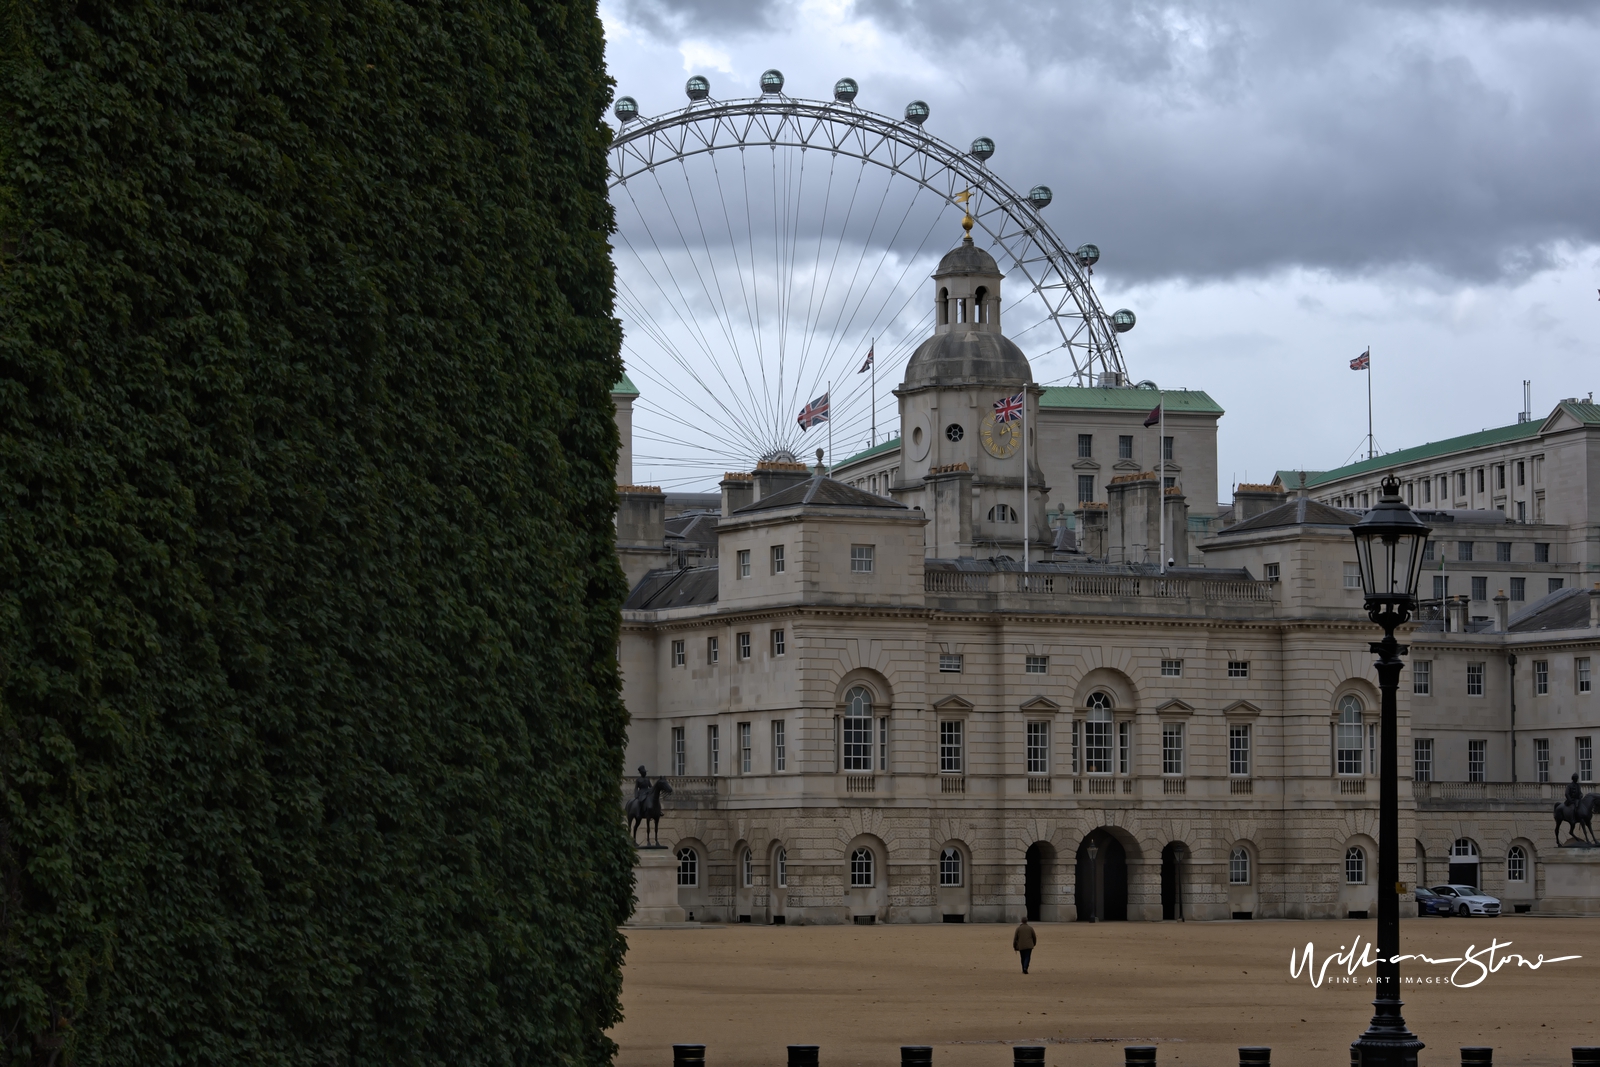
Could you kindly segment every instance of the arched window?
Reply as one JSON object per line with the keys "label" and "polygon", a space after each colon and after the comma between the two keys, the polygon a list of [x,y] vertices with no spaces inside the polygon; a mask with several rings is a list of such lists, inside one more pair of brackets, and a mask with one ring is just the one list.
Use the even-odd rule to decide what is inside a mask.
{"label": "arched window", "polygon": [[786,848],[780,847],[777,852],[776,862],[777,872],[777,885],[782,888],[787,888],[787,857]]}
{"label": "arched window", "polygon": [[1112,698],[1108,693],[1097,691],[1089,696],[1087,703],[1089,710],[1085,727],[1085,766],[1088,773],[1112,773]]}
{"label": "arched window", "polygon": [[1479,855],[1478,848],[1474,842],[1466,838],[1460,838],[1453,842],[1450,855],[1452,860],[1458,862],[1464,860],[1468,861],[1475,860]]}
{"label": "arched window", "polygon": [[968,321],[967,310],[967,298],[958,298],[956,302],[957,316],[958,323],[965,323]]}
{"label": "arched window", "polygon": [[1364,850],[1359,847],[1350,847],[1347,851],[1345,858],[1345,865],[1346,883],[1354,885],[1366,883],[1366,859]]}
{"label": "arched window", "polygon": [[858,686],[851,689],[846,696],[843,724],[843,760],[845,771],[872,771],[873,713],[872,694],[864,687]]}
{"label": "arched window", "polygon": [[1514,845],[1508,850],[1507,859],[1507,880],[1513,882],[1525,882],[1527,878],[1527,859],[1525,850],[1520,846]]}
{"label": "arched window", "polygon": [[949,296],[947,288],[941,288],[939,294],[939,320],[940,324],[949,324],[950,319],[949,312]]}
{"label": "arched window", "polygon": [[980,323],[988,321],[987,291],[986,287],[981,286],[976,289],[974,297],[974,307],[973,322]]}
{"label": "arched window", "polygon": [[698,854],[692,847],[683,847],[678,852],[678,886],[683,887],[698,887]]}
{"label": "arched window", "polygon": [[865,847],[859,847],[853,851],[850,861],[850,883],[852,887],[872,887],[874,883],[874,856],[871,850]]}
{"label": "arched window", "polygon": [[947,847],[941,851],[940,860],[939,884],[943,887],[958,887],[962,885],[962,856],[959,850],[953,847]]}
{"label": "arched window", "polygon": [[1353,694],[1347,694],[1338,703],[1337,744],[1337,773],[1343,775],[1359,775],[1363,773],[1363,709],[1361,699]]}
{"label": "arched window", "polygon": [[988,510],[988,522],[1014,523],[1019,520],[1015,509],[1005,504],[998,504]]}
{"label": "arched window", "polygon": [[741,861],[743,886],[747,888],[754,886],[753,854],[751,849],[747,848],[742,853]]}
{"label": "arched window", "polygon": [[1229,865],[1230,884],[1243,885],[1250,884],[1250,853],[1244,848],[1240,847],[1231,850]]}

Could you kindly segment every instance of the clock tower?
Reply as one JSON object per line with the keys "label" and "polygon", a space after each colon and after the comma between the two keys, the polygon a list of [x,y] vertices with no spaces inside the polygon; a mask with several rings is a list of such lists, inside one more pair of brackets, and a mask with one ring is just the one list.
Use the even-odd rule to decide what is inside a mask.
{"label": "clock tower", "polygon": [[[928,517],[927,554],[932,558],[1008,556],[1020,562],[1023,551],[1024,454],[1027,458],[1027,517],[1032,556],[1038,560],[1048,547],[1050,534],[1045,509],[1048,492],[1037,464],[1035,432],[1039,389],[1023,351],[1001,333],[1001,273],[992,255],[974,245],[969,232],[962,243],[943,257],[932,277],[935,308],[935,333],[918,347],[907,364],[904,380],[895,391],[900,408],[902,452],[900,480],[891,492],[901,503],[922,509]],[[1023,409],[1031,441],[1023,448]]]}

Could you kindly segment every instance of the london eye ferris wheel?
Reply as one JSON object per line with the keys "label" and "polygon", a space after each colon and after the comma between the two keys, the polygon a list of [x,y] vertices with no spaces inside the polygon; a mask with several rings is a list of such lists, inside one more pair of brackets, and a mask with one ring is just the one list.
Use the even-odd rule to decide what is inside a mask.
{"label": "london eye ferris wheel", "polygon": [[1036,375],[1085,385],[1128,381],[1117,337],[1135,324],[1132,311],[1105,312],[1090,283],[1099,251],[1092,243],[1069,248],[1042,218],[1053,193],[1042,183],[1019,195],[988,166],[996,144],[980,136],[964,151],[927,132],[928,104],[913,100],[896,120],[859,107],[857,82],[840,78],[829,102],[788,96],[780,71],[764,72],[757,97],[724,101],[712,98],[709,80],[696,75],[686,82],[687,106],[645,119],[633,97],[619,97],[609,163],[617,230],[613,243],[626,369],[640,391],[634,418],[635,479],[672,488],[709,488],[724,470],[748,470],[760,459],[801,457],[826,435],[802,429],[795,415],[831,387],[831,421],[838,459],[890,437],[896,403],[890,392],[903,362],[932,329],[934,307],[925,282],[933,266],[959,236],[961,216],[971,214],[974,239],[992,253],[1007,276],[1008,336],[1028,353]]}

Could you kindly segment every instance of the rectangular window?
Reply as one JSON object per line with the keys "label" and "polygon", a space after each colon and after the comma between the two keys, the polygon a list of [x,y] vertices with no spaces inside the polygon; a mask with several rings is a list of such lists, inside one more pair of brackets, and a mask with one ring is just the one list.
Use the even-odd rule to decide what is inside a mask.
{"label": "rectangular window", "polygon": [[1378,723],[1372,722],[1367,725],[1368,743],[1368,763],[1369,773],[1378,774],[1378,762],[1376,756],[1376,746]]}
{"label": "rectangular window", "polygon": [[874,545],[851,545],[851,573],[872,573],[874,569]]}
{"label": "rectangular window", "polygon": [[1264,564],[1264,577],[1266,581],[1273,582],[1280,580],[1280,564],[1275,562]]}
{"label": "rectangular window", "polygon": [[1048,774],[1048,722],[1027,722],[1026,727],[1026,738],[1027,770],[1029,774]]}
{"label": "rectangular window", "polygon": [[1431,661],[1413,661],[1413,693],[1419,695],[1431,695]]}
{"label": "rectangular window", "polygon": [[1514,577],[1510,579],[1510,599],[1514,602],[1521,602],[1526,600],[1526,579],[1521,577]]}
{"label": "rectangular window", "polygon": [[750,550],[745,549],[737,551],[737,577],[742,579],[751,577],[751,555]]}
{"label": "rectangular window", "polygon": [[1467,667],[1467,696],[1480,696],[1484,696],[1484,662],[1468,662]]}
{"label": "rectangular window", "polygon": [[785,655],[786,647],[785,630],[781,629],[775,629],[771,631],[771,655],[775,657],[781,657]]}
{"label": "rectangular window", "polygon": [[1174,450],[1173,446],[1174,438],[1170,436],[1165,436],[1162,440],[1162,459],[1166,461],[1172,461],[1174,458]]}
{"label": "rectangular window", "polygon": [[1439,478],[1439,494],[1441,503],[1446,501],[1448,494],[1448,476],[1442,475]]}
{"label": "rectangular window", "polygon": [[1457,472],[1457,497],[1465,497],[1467,494],[1467,477],[1466,472]]}
{"label": "rectangular window", "polygon": [[709,665],[716,665],[719,661],[720,652],[719,647],[719,638],[715,636],[708,637],[707,652],[707,661]]}
{"label": "rectangular window", "polygon": [[1164,723],[1162,727],[1162,773],[1168,775],[1180,775],[1184,773],[1183,730],[1183,723]]}
{"label": "rectangular window", "polygon": [[1343,567],[1343,588],[1350,590],[1358,590],[1362,587],[1358,562],[1344,562]]}
{"label": "rectangular window", "polygon": [[1549,556],[1550,543],[1534,543],[1534,562],[1539,563],[1550,563]]}
{"label": "rectangular window", "polygon": [[1336,772],[1342,775],[1359,775],[1363,773],[1363,723],[1357,716],[1353,721],[1338,723],[1336,730]]}
{"label": "rectangular window", "polygon": [[1548,593],[1554,593],[1560,591],[1564,586],[1564,578],[1553,577],[1548,579]]}
{"label": "rectangular window", "polygon": [[1078,491],[1077,498],[1079,503],[1088,503],[1094,501],[1094,477],[1090,475],[1078,475]]}
{"label": "rectangular window", "polygon": [[715,776],[720,773],[720,734],[718,725],[709,725],[708,730],[709,775]]}
{"label": "rectangular window", "polygon": [[1515,505],[1515,514],[1517,523],[1526,523],[1527,519],[1526,510],[1526,501],[1517,501]]}
{"label": "rectangular window", "polygon": [[1118,459],[1133,459],[1133,435],[1120,435],[1118,441]]}
{"label": "rectangular window", "polygon": [[858,701],[852,701],[847,707],[847,713],[842,720],[843,765],[846,771],[869,771],[873,769],[872,751],[873,747],[874,720],[870,714],[870,704],[864,705]]}
{"label": "rectangular window", "polygon": [[1468,782],[1485,782],[1486,740],[1469,740],[1468,763]]}
{"label": "rectangular window", "polygon": [[1432,495],[1432,478],[1424,480],[1420,483],[1422,487],[1422,503],[1430,503]]}
{"label": "rectangular window", "polygon": [[686,664],[685,642],[682,640],[673,640],[671,643],[671,663],[673,667],[680,667]]}
{"label": "rectangular window", "polygon": [[963,754],[962,743],[963,723],[957,719],[953,721],[941,721],[939,725],[940,743],[940,773],[961,773],[963,768]]}
{"label": "rectangular window", "polygon": [[774,771],[786,771],[786,726],[784,720],[775,720],[772,725],[773,745],[773,765]]}
{"label": "rectangular window", "polygon": [[1433,780],[1433,740],[1429,738],[1414,738],[1413,743],[1413,778],[1415,782],[1429,782]]}
{"label": "rectangular window", "polygon": [[1471,599],[1475,601],[1485,601],[1488,599],[1487,588],[1487,576],[1473,576],[1471,582]]}
{"label": "rectangular window", "polygon": [[1474,471],[1475,476],[1476,490],[1480,494],[1485,492],[1485,469],[1479,468]]}
{"label": "rectangular window", "polygon": [[940,886],[957,887],[963,885],[960,852],[953,848],[947,848],[941,851],[940,860]]}
{"label": "rectangular window", "polygon": [[1131,740],[1131,721],[1123,720],[1118,723],[1118,729],[1119,773],[1126,775],[1130,773]]}
{"label": "rectangular window", "polygon": [[1515,477],[1516,485],[1521,486],[1525,485],[1525,461],[1517,461],[1515,465]]}
{"label": "rectangular window", "polygon": [[770,548],[771,573],[775,575],[785,573],[786,567],[785,545],[775,545]]}
{"label": "rectangular window", "polygon": [[1448,597],[1449,593],[1449,577],[1446,575],[1436,575],[1433,576],[1433,599],[1438,600],[1442,600]]}
{"label": "rectangular window", "polygon": [[963,655],[957,654],[941,653],[939,657],[939,672],[944,673],[962,673],[963,667]]}
{"label": "rectangular window", "polygon": [[1496,558],[1497,562],[1510,562],[1512,545],[1510,542],[1496,542]]}
{"label": "rectangular window", "polygon": [[1030,674],[1043,675],[1048,673],[1048,656],[1027,655],[1025,661],[1025,673]]}
{"label": "rectangular window", "polygon": [[1249,885],[1250,881],[1250,855],[1244,848],[1234,848],[1230,853],[1229,884]]}
{"label": "rectangular window", "polygon": [[1080,433],[1077,436],[1079,458],[1092,458],[1092,435]]}
{"label": "rectangular window", "polygon": [[1081,724],[1075,719],[1072,724],[1071,739],[1071,772],[1075,775],[1080,773],[1080,740]]}
{"label": "rectangular window", "polygon": [[1432,561],[1435,557],[1435,542],[1431,540],[1427,540],[1424,545],[1423,552],[1423,561]]}
{"label": "rectangular window", "polygon": [[1495,467],[1495,481],[1497,489],[1506,489],[1506,469],[1504,464],[1500,464]]}
{"label": "rectangular window", "polygon": [[1102,773],[1107,774],[1112,773],[1112,723],[1108,720],[1089,720],[1084,725],[1084,747],[1086,772],[1092,774]]}
{"label": "rectangular window", "polygon": [[683,777],[686,773],[686,754],[685,731],[683,727],[675,727],[671,729],[672,751],[672,764],[674,776]]}
{"label": "rectangular window", "polygon": [[743,632],[736,635],[736,639],[738,659],[743,660],[750,660],[752,653],[751,634],[748,632]]}
{"label": "rectangular window", "polygon": [[1574,662],[1577,692],[1581,694],[1585,694],[1591,691],[1590,657],[1576,657]]}
{"label": "rectangular window", "polygon": [[1161,676],[1166,677],[1181,677],[1183,662],[1181,659],[1163,659],[1161,662]]}
{"label": "rectangular window", "polygon": [[1537,660],[1533,662],[1534,674],[1534,695],[1547,695],[1549,691],[1549,680],[1548,661],[1542,660]]}
{"label": "rectangular window", "polygon": [[1534,749],[1536,769],[1536,780],[1541,783],[1546,783],[1550,781],[1550,762],[1549,739],[1536,738],[1534,742]]}
{"label": "rectangular window", "polygon": [[752,770],[752,749],[751,722],[740,722],[738,726],[738,731],[740,754],[740,769],[742,774],[749,774]]}
{"label": "rectangular window", "polygon": [[1458,560],[1463,561],[1473,561],[1473,542],[1467,541],[1458,541]]}
{"label": "rectangular window", "polygon": [[1173,476],[1164,477],[1163,484],[1163,488],[1168,489],[1176,488],[1176,478]]}
{"label": "rectangular window", "polygon": [[1588,736],[1576,737],[1576,748],[1579,778],[1581,782],[1588,782],[1593,780],[1592,738]]}
{"label": "rectangular window", "polygon": [[1229,729],[1229,775],[1246,776],[1251,774],[1250,761],[1250,736],[1251,728],[1249,724],[1230,724]]}
{"label": "rectangular window", "polygon": [[1228,677],[1233,678],[1245,679],[1249,677],[1249,661],[1228,661]]}
{"label": "rectangular window", "polygon": [[879,718],[879,771],[888,771],[888,726],[889,720],[887,716]]}

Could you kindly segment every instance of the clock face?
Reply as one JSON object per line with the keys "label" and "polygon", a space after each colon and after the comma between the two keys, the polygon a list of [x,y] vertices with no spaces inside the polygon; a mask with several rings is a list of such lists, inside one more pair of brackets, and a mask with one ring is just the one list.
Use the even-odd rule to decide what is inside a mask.
{"label": "clock face", "polygon": [[995,457],[1002,459],[1008,458],[1017,452],[1021,445],[1021,425],[1019,421],[997,423],[991,419],[985,419],[980,430],[980,437],[985,450]]}

